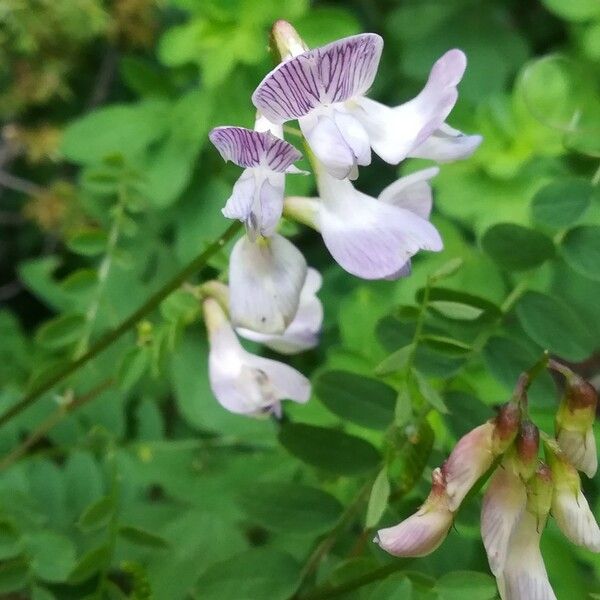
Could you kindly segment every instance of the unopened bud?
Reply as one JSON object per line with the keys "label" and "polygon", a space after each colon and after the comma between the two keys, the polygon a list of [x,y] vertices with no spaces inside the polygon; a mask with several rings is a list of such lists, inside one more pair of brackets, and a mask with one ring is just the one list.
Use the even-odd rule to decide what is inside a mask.
{"label": "unopened bud", "polygon": [[521,418],[521,412],[519,406],[515,403],[511,402],[504,405],[500,408],[499,412],[494,421],[495,426],[493,444],[493,452],[497,455],[502,453],[508,448],[515,438],[518,430]]}
{"label": "unopened bud", "polygon": [[277,53],[280,59],[283,61],[303,53],[309,49],[293,26],[288,22],[284,20],[279,20],[274,23],[271,32],[271,43],[272,47]]}
{"label": "unopened bud", "polygon": [[552,501],[553,485],[552,471],[548,465],[544,463],[539,463],[535,472],[527,484],[527,509],[533,514],[537,516],[540,524],[544,522],[550,510]]}
{"label": "unopened bud", "polygon": [[530,479],[536,471],[539,446],[539,429],[530,420],[524,420],[520,426],[515,445],[516,447],[515,468],[522,479],[526,481]]}
{"label": "unopened bud", "polygon": [[588,477],[593,477],[597,469],[598,460],[595,440],[592,429],[595,419],[597,403],[597,393],[593,386],[574,373],[567,376],[567,384],[564,396],[557,413],[555,425],[558,443],[568,459],[577,469],[586,473]]}

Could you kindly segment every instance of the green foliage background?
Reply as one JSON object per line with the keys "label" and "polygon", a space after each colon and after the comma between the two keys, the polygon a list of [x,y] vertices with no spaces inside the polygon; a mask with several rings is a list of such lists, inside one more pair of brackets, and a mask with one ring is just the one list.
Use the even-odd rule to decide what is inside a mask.
{"label": "green foliage background", "polygon": [[[427,559],[395,561],[371,543],[375,526],[387,526],[409,515],[427,494],[429,476],[461,435],[492,415],[494,407],[508,399],[519,372],[534,364],[545,348],[589,378],[598,377],[600,326],[600,100],[600,6],[597,0],[352,0],[341,2],[291,0],[4,0],[0,5],[0,117],[4,123],[0,151],[0,410],[5,411],[33,389],[41,389],[57,369],[84,355],[102,335],[119,324],[223,232],[227,224],[219,213],[240,171],[223,163],[206,138],[213,125],[252,125],[251,91],[272,66],[267,47],[269,26],[279,17],[292,21],[310,47],[365,30],[381,33],[387,45],[371,97],[396,105],[419,91],[434,60],[452,46],[465,50],[470,62],[450,124],[485,137],[482,147],[467,161],[443,166],[436,180],[434,221],[446,243],[442,254],[418,256],[412,277],[395,282],[361,282],[335,266],[316,234],[286,222],[283,227],[323,276],[324,330],[321,346],[291,360],[313,380],[313,397],[307,406],[287,406],[284,425],[227,414],[214,400],[207,382],[207,344],[197,302],[189,286],[174,292],[127,334],[0,427],[0,596],[8,598],[132,598],[226,600],[349,599],[493,599],[496,593],[478,533],[479,497],[467,501],[444,545]],[[599,597],[600,558],[570,545],[551,524],[542,541],[551,581],[560,600]],[[559,392],[549,375],[532,385],[530,403],[536,422],[551,433]],[[360,188],[376,195],[399,171],[380,162],[361,171]],[[226,267],[227,251],[222,249],[189,283],[216,276]],[[313,179],[295,177],[287,183],[291,194],[311,194]],[[591,507],[600,515],[598,477],[584,483]],[[424,166],[415,159],[400,166],[403,174]],[[14,451],[42,424],[24,451]]]}

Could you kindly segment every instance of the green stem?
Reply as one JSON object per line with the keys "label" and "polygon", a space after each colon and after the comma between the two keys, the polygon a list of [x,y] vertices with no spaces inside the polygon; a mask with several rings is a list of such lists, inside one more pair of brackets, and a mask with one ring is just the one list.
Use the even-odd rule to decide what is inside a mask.
{"label": "green stem", "polygon": [[[330,550],[333,546],[338,536],[352,520],[364,501],[373,484],[373,480],[369,480],[359,491],[357,495],[354,499],[346,508],[336,524],[323,540],[319,543],[306,562],[300,574],[300,580],[298,586],[299,590],[318,567],[322,559]],[[295,594],[292,598],[297,599],[299,594]]]}
{"label": "green stem", "polygon": [[376,581],[384,579],[394,573],[405,569],[409,561],[404,560],[400,560],[378,568],[363,575],[338,586],[331,586],[325,585],[320,587],[305,595],[301,596],[298,600],[324,600],[330,598],[338,597],[351,591],[358,589]]}
{"label": "green stem", "polygon": [[86,394],[79,397],[67,404],[60,406],[35,428],[19,446],[6,455],[0,462],[0,471],[7,469],[19,459],[33,446],[45,436],[46,434],[69,414],[83,405],[91,401],[112,385],[112,380],[105,380]]}
{"label": "green stem", "polygon": [[427,277],[426,283],[423,294],[423,298],[419,308],[419,313],[417,317],[415,330],[411,344],[411,348],[410,353],[406,362],[406,372],[409,373],[414,360],[419,342],[420,342],[424,325],[426,312],[429,300],[431,285],[431,278]]}
{"label": "green stem", "polygon": [[125,191],[120,189],[119,198],[116,204],[112,224],[109,232],[105,254],[98,270],[98,283],[94,297],[85,315],[85,328],[84,333],[78,344],[73,357],[75,360],[84,355],[89,345],[89,341],[93,331],[97,315],[113,260],[118,241],[124,213]]}
{"label": "green stem", "polygon": [[59,369],[54,375],[36,386],[17,403],[0,415],[0,427],[5,424],[32,404],[56,385],[90,361],[120,338],[138,323],[143,318],[157,308],[162,301],[171,293],[180,287],[184,282],[207,264],[208,260],[222,248],[240,230],[242,223],[236,221],[227,228],[224,233],[161,288],[156,292],[139,308],[114,329],[106,334],[83,355]]}

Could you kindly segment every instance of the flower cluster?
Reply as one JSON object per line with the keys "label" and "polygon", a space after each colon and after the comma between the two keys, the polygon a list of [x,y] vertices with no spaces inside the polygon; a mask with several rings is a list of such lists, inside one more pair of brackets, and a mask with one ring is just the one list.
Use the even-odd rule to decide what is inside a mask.
{"label": "flower cluster", "polygon": [[[454,520],[456,512],[474,484],[490,471],[494,471],[483,499],[481,514],[481,532],[490,567],[503,600],[551,600],[556,598],[550,585],[539,546],[541,536],[550,513],[566,537],[575,544],[600,553],[600,529],[582,492],[578,469],[591,478],[597,470],[597,453],[593,430],[598,398],[593,387],[564,366],[552,361],[551,366],[566,376],[565,393],[556,417],[556,438],[541,434],[527,416],[525,390],[521,387],[513,400],[501,408],[496,418],[476,428],[461,438],[444,464],[433,471],[432,492],[417,513],[393,527],[380,530],[375,540],[383,549],[396,556],[417,557],[429,554],[443,542]],[[545,460],[538,458],[541,436]]]}
{"label": "flower cluster", "polygon": [[[411,258],[420,250],[441,251],[443,241],[429,219],[433,199],[429,182],[439,171],[435,166],[399,179],[374,198],[355,189],[352,182],[359,176],[358,167],[370,165],[372,151],[394,166],[407,157],[428,158],[440,162],[469,157],[481,142],[480,136],[467,136],[444,123],[457,100],[457,87],[466,68],[466,56],[459,50],[450,50],[436,62],[422,91],[413,99],[397,107],[387,107],[365,96],[376,76],[384,40],[376,34],[356,35],[310,51],[290,24],[280,20],[273,26],[272,39],[282,62],[264,78],[251,97],[257,112],[254,130],[228,125],[211,130],[210,139],[224,159],[244,169],[222,211],[224,216],[245,223],[245,235],[236,242],[230,257],[227,291],[221,290],[216,299],[208,293],[203,305],[211,341],[210,378],[214,393],[224,407],[247,415],[278,411],[282,397],[304,402],[308,396],[306,380],[291,389],[279,386],[275,362],[259,360],[243,350],[235,333],[287,354],[315,346],[322,320],[322,309],[316,296],[321,276],[308,266],[301,252],[276,230],[282,215],[318,230],[332,256],[346,272],[365,279],[394,279],[410,274]],[[318,198],[285,197],[285,174],[307,174],[294,166],[302,155],[293,145],[283,139],[283,124],[297,120],[317,182]]]}

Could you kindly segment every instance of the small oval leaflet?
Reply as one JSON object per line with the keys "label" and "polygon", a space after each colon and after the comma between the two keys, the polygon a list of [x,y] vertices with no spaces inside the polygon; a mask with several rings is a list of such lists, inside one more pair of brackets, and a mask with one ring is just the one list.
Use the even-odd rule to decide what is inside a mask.
{"label": "small oval leaflet", "polygon": [[278,437],[281,444],[292,454],[304,462],[321,469],[342,475],[356,475],[371,471],[379,464],[381,457],[376,448],[364,439],[333,429],[298,423],[290,423],[282,426]]}
{"label": "small oval leaflet", "polygon": [[554,246],[552,240],[542,233],[524,226],[512,223],[501,223],[492,226],[485,231],[481,240],[482,249],[502,268],[511,271],[519,271],[531,269],[541,264],[554,256]]}

